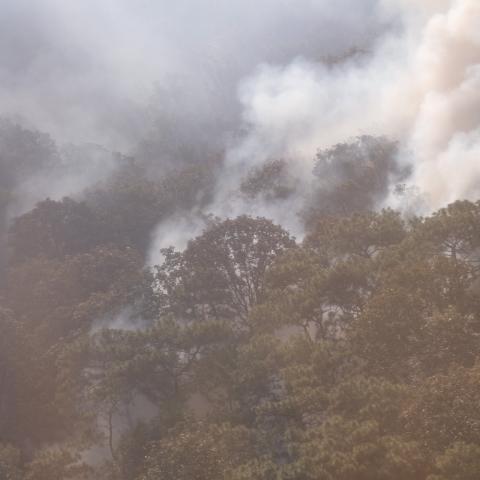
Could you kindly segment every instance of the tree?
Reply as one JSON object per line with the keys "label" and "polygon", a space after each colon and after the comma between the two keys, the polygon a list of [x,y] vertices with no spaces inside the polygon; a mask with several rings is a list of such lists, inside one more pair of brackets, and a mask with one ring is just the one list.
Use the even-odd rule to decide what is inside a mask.
{"label": "tree", "polygon": [[428,242],[434,253],[446,255],[454,260],[459,259],[469,262],[478,268],[479,261],[477,251],[480,244],[480,203],[474,203],[467,201],[457,201],[441,209],[425,219],[418,219],[415,223],[415,238],[419,241]]}
{"label": "tree", "polygon": [[90,470],[80,459],[78,454],[71,453],[68,449],[50,448],[52,449],[45,449],[37,453],[35,457],[26,467],[25,480],[66,480],[71,479],[75,480],[86,477]]}
{"label": "tree", "polygon": [[12,445],[8,444],[0,444],[0,478],[7,480],[23,480],[23,476],[21,458],[21,452],[16,448]]}
{"label": "tree", "polygon": [[416,443],[406,441],[399,437],[383,434],[377,421],[349,421],[337,416],[329,418],[320,426],[309,430],[302,436],[297,448],[297,460],[285,470],[291,471],[295,478],[309,479],[342,480],[382,480],[387,478],[391,480],[402,480],[406,478],[417,480],[425,479],[424,459]]}
{"label": "tree", "polygon": [[268,161],[259,167],[251,169],[240,185],[240,191],[249,198],[254,199],[261,197],[269,201],[274,201],[280,199],[285,199],[295,192],[296,182],[288,170],[288,165],[286,160],[277,160]]}
{"label": "tree", "polygon": [[46,171],[59,164],[59,157],[56,145],[49,135],[35,130],[29,130],[10,120],[4,118],[0,120],[0,186],[11,191],[20,183],[31,176],[37,174],[41,171]]}
{"label": "tree", "polygon": [[116,171],[108,180],[93,187],[86,196],[86,202],[101,222],[108,240],[117,244],[132,246],[138,250],[145,255],[150,245],[152,231],[158,223],[179,211],[186,211],[200,207],[209,200],[213,187],[213,178],[208,166],[192,166],[181,169],[164,171],[161,176],[132,161]]}
{"label": "tree", "polygon": [[22,262],[29,258],[41,256],[48,258],[57,258],[62,259],[66,256],[85,252],[105,242],[106,239],[103,226],[90,208],[84,203],[80,203],[65,197],[62,201],[55,201],[48,199],[38,203],[33,210],[15,219],[10,229],[10,243],[14,262]]}
{"label": "tree", "polygon": [[59,162],[59,157],[55,143],[47,134],[24,128],[12,121],[5,119],[0,119],[0,286],[2,286],[5,279],[5,269],[7,261],[7,236],[9,209],[16,201],[21,203],[17,189],[23,183],[41,172],[50,172]]}
{"label": "tree", "polygon": [[474,367],[470,368],[452,366],[449,372],[435,375],[427,379],[420,385],[412,384],[412,396],[404,414],[408,431],[420,441],[432,452],[442,452],[457,442],[475,445],[480,445],[480,417],[477,405],[479,390],[480,367],[477,363]]}
{"label": "tree", "polygon": [[338,217],[326,216],[320,217],[310,226],[308,234],[305,239],[304,244],[316,250],[331,259],[355,256],[370,258],[389,247],[400,243],[405,239],[407,232],[403,221],[398,212],[387,209],[380,212],[372,212],[358,213],[345,217]]}
{"label": "tree", "polygon": [[16,380],[16,375],[19,373],[17,364],[20,345],[19,336],[19,325],[14,319],[11,311],[0,308],[0,442],[11,441],[15,438],[15,423],[17,403]]}
{"label": "tree", "polygon": [[141,299],[150,279],[144,270],[142,260],[138,253],[132,248],[121,248],[114,246],[102,246],[85,253],[69,256],[63,261],[55,259],[36,258],[12,268],[9,273],[10,279],[7,292],[7,303],[20,320],[36,330],[38,337],[53,343],[60,337],[70,335],[80,330],[90,329],[93,321],[117,312]]}
{"label": "tree", "polygon": [[146,457],[144,474],[140,476],[138,480],[152,480],[160,478],[167,480],[222,480],[226,478],[235,478],[234,474],[235,470],[248,460],[259,454],[255,449],[255,440],[249,430],[242,427],[234,427],[227,424],[216,424],[193,423],[189,424],[179,424],[166,438],[152,444]]}
{"label": "tree", "polygon": [[306,214],[307,219],[314,219],[317,214],[349,215],[354,212],[362,212],[374,209],[377,204],[386,197],[390,184],[401,181],[408,175],[408,170],[399,166],[396,160],[399,144],[384,137],[374,137],[366,135],[356,138],[349,143],[341,143],[317,153],[317,159],[313,172],[318,179],[315,192]]}
{"label": "tree", "polygon": [[161,296],[162,312],[169,312],[186,319],[214,318],[219,319],[233,319],[238,327],[244,329],[248,327],[248,315],[252,307],[260,301],[264,293],[264,275],[278,255],[295,245],[294,241],[285,230],[266,219],[242,216],[233,220],[229,219],[215,224],[198,237],[190,241],[185,251],[179,254],[172,249],[165,250],[165,263],[157,268],[156,279]]}
{"label": "tree", "polygon": [[194,370],[194,386],[203,396],[207,400],[209,408],[209,416],[221,422],[228,421],[252,427],[258,419],[257,410],[264,404],[278,399],[281,389],[278,373],[284,362],[281,343],[277,338],[269,335],[263,335],[253,336],[248,342],[240,342],[232,335],[225,335],[214,347],[204,350],[200,356]]}
{"label": "tree", "polygon": [[104,420],[110,452],[114,461],[118,462],[114,439],[115,418],[128,415],[128,407],[133,405],[140,398],[147,399],[163,418],[172,419],[177,418],[183,414],[189,394],[194,391],[193,376],[195,365],[204,353],[223,338],[223,330],[221,326],[210,323],[184,326],[168,318],[162,319],[143,331],[130,331],[107,329],[101,331],[94,336],[90,348],[89,361],[84,365],[82,376],[87,379],[82,398],[94,407]]}
{"label": "tree", "polygon": [[461,442],[456,442],[437,458],[435,463],[436,473],[428,476],[427,480],[475,480],[478,476],[480,469],[480,447],[476,444],[468,444]]}

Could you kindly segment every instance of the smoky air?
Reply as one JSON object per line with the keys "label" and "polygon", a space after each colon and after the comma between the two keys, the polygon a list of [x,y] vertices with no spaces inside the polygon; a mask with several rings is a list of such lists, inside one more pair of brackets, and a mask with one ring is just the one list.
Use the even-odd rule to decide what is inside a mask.
{"label": "smoky air", "polygon": [[0,0],[0,480],[251,480],[474,480],[480,468],[479,363],[480,355],[480,3],[476,0],[233,0],[222,2],[210,0],[82,0]]}

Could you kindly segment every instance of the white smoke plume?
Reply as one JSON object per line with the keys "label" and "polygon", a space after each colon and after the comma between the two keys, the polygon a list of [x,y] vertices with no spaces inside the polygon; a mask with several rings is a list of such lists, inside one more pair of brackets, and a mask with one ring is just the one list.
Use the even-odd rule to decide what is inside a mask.
{"label": "white smoke plume", "polygon": [[[60,0],[0,0],[0,113],[20,116],[37,128],[48,132],[61,141],[99,143],[115,150],[135,149],[139,141],[149,133],[153,120],[163,114],[173,114],[184,123],[179,129],[188,128],[188,121],[210,127],[225,121],[230,127],[238,114],[235,92],[238,81],[262,62],[286,62],[297,55],[316,57],[336,54],[355,45],[362,46],[383,27],[370,13],[376,0],[338,0],[334,6],[328,0],[236,0],[218,3],[212,0],[140,1],[114,0],[67,2]],[[177,106],[177,112],[168,111]],[[338,31],[347,32],[340,37]]]}
{"label": "white smoke plume", "polygon": [[164,258],[160,250],[173,246],[182,251],[187,245],[188,240],[197,236],[208,226],[208,219],[199,213],[195,214],[191,213],[185,213],[183,214],[177,214],[163,222],[156,228],[152,234],[152,241],[149,254],[147,260],[147,265],[158,265],[162,263]]}
{"label": "white smoke plume", "polygon": [[[365,54],[353,55],[333,65],[301,55],[286,63],[264,63],[256,67],[254,73],[239,82],[238,98],[242,108],[243,131],[248,132],[228,150],[225,160],[225,172],[220,177],[216,198],[209,209],[221,218],[245,213],[270,217],[301,237],[302,226],[297,214],[309,192],[314,155],[317,151],[361,135],[385,135],[400,142],[400,163],[410,166],[413,173],[408,182],[409,190],[420,192],[420,199],[413,199],[413,208],[422,211],[435,209],[457,199],[477,199],[480,194],[480,5],[477,0],[431,0],[418,3],[412,0],[382,0],[370,11],[377,19],[391,26]],[[262,164],[272,158],[289,158],[290,168],[303,184],[296,196],[268,204],[257,199],[253,202],[237,195],[239,183],[249,169]],[[411,202],[394,195],[392,186],[392,194],[385,203],[406,210],[412,209]]]}
{"label": "white smoke plume", "polygon": [[[239,83],[261,63],[287,63],[300,54],[313,59],[339,55],[356,45],[362,49],[385,28],[385,21],[371,15],[377,0],[339,0],[334,5],[326,0],[239,0],[216,2],[212,0],[141,1],[115,0],[68,2],[61,0],[0,0],[0,116],[14,119],[23,126],[49,133],[58,144],[98,145],[109,151],[119,151],[136,157],[157,172],[187,162],[202,162],[208,157],[221,155],[231,138],[237,136],[242,126],[242,107],[235,96]],[[26,178],[15,197],[22,200],[11,207],[11,215],[21,213],[43,198],[74,194],[103,178],[115,167],[106,155],[104,165],[99,165],[96,159],[77,160],[81,168],[68,168],[68,174],[39,173],[33,178]]]}
{"label": "white smoke plume", "polygon": [[250,131],[249,137],[229,153],[228,161],[231,166],[251,164],[273,156],[285,155],[296,160],[296,168],[302,171],[311,169],[311,160],[317,150],[362,134],[386,135],[400,140],[404,153],[403,161],[412,164],[413,174],[410,182],[424,194],[428,207],[434,209],[459,198],[477,198],[480,192],[480,3],[476,0],[430,1],[422,2],[387,0],[378,4],[377,16],[402,16],[402,28],[393,30],[379,39],[371,56],[355,57],[332,67],[300,57],[287,65],[264,65],[240,87],[240,99],[243,105],[243,118]]}
{"label": "white smoke plume", "polygon": [[[269,216],[301,235],[302,227],[296,216],[308,191],[315,152],[363,134],[386,135],[401,142],[401,161],[414,167],[410,183],[422,192],[431,210],[458,198],[476,198],[480,193],[480,168],[477,160],[480,148],[480,3],[476,0],[281,0],[215,2],[211,0],[141,1],[114,0],[71,2],[59,0],[0,0],[0,115],[21,117],[23,123],[51,133],[59,142],[94,143],[135,155],[161,172],[165,165],[185,161],[201,161],[204,155],[226,152],[215,199],[202,213],[228,216],[245,213]],[[235,193],[248,170],[273,158],[288,158],[290,171],[302,183],[301,194],[274,203],[244,199]],[[154,250],[170,240],[181,246],[201,222],[174,218],[159,226],[153,240]],[[68,177],[69,190],[79,191],[97,176],[85,174]],[[49,188],[36,178],[46,196]],[[63,191],[57,183],[51,189]]]}
{"label": "white smoke plume", "polygon": [[448,8],[438,12],[430,18],[422,32],[421,43],[415,55],[413,65],[416,75],[415,89],[419,98],[417,113],[410,132],[409,145],[415,156],[415,175],[413,181],[418,187],[426,192],[433,207],[439,206],[459,198],[475,199],[480,193],[480,10],[480,3],[475,0],[453,1]]}

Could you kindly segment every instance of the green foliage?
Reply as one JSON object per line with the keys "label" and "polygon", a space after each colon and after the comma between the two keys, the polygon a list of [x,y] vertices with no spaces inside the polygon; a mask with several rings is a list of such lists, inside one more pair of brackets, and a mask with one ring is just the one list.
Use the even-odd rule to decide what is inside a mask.
{"label": "green foliage", "polygon": [[22,480],[21,459],[21,454],[19,450],[13,446],[8,444],[0,444],[0,478],[6,480]]}
{"label": "green foliage", "polygon": [[76,480],[85,479],[90,469],[79,461],[78,455],[73,454],[65,449],[57,449],[54,448],[41,451],[35,457],[32,462],[26,465],[25,480]]}
{"label": "green foliage", "polygon": [[60,202],[48,199],[37,204],[35,208],[29,212],[16,219],[10,229],[10,242],[12,249],[12,255],[15,262],[21,262],[31,257],[62,258],[68,255],[84,252],[104,242],[103,227],[92,211],[83,203],[79,203],[69,198],[65,198]]}
{"label": "green foliage", "polygon": [[144,253],[148,250],[151,232],[160,221],[166,219],[169,215],[201,205],[208,201],[213,177],[207,166],[193,166],[178,170],[167,171],[162,178],[151,175],[149,171],[132,161],[114,174],[109,180],[88,191],[87,203],[94,212],[103,229],[105,238],[110,242],[121,245],[129,245]]}
{"label": "green foliage", "polygon": [[296,187],[296,183],[294,179],[288,171],[288,164],[283,160],[270,160],[260,167],[254,168],[247,175],[240,185],[240,191],[249,198],[254,199],[258,197],[262,197],[269,201],[281,199],[286,199],[294,193]]}
{"label": "green foliage", "polygon": [[185,251],[181,254],[171,249],[164,250],[165,263],[157,268],[156,280],[161,297],[162,312],[194,319],[210,318],[221,319],[233,318],[240,329],[248,327],[247,317],[252,307],[261,301],[264,291],[264,275],[278,255],[296,244],[285,230],[266,219],[242,216],[235,219],[214,224],[201,235],[190,241]]}
{"label": "green foliage", "polygon": [[[480,235],[478,203],[457,202],[428,217],[405,221],[394,211],[343,213],[339,216],[316,215],[302,244],[297,244],[285,230],[266,219],[245,217],[212,222],[203,234],[191,240],[184,251],[164,250],[165,262],[150,272],[144,268],[140,246],[142,235],[170,209],[166,205],[177,202],[175,188],[184,188],[193,203],[202,179],[178,178],[174,189],[128,168],[103,192],[106,204],[99,208],[99,196],[88,205],[71,201],[45,202],[17,220],[12,230],[17,250],[9,269],[0,318],[0,477],[11,480],[106,478],[112,480],[194,479],[273,480],[471,480],[478,478],[480,449],[480,306],[478,256]],[[365,140],[332,151],[365,160],[364,152],[379,147],[378,161],[383,163],[381,145]],[[91,446],[106,448],[105,461],[91,470],[81,463],[82,453]],[[125,311],[141,318],[140,325],[97,329]],[[122,218],[132,216],[131,206],[140,216],[122,225]]]}
{"label": "green foliage", "polygon": [[405,411],[405,416],[407,428],[413,435],[424,443],[427,448],[436,451],[441,450],[456,442],[463,442],[469,444],[480,444],[480,416],[478,406],[478,401],[480,393],[480,366],[476,364],[473,368],[453,367],[448,373],[435,375],[425,380],[422,385],[413,385],[414,393]]}
{"label": "green foliage", "polygon": [[386,478],[394,480],[402,480],[406,478],[421,479],[423,472],[423,459],[417,445],[413,442],[408,442],[401,438],[384,434],[375,420],[365,421],[349,421],[333,415],[320,426],[311,428],[300,437],[297,454],[298,458],[292,467],[296,473],[296,477],[305,479],[346,480],[354,479],[363,480],[382,480]]}
{"label": "green foliage", "polygon": [[460,442],[456,442],[449,448],[437,459],[435,464],[437,473],[429,476],[426,480],[477,480],[480,469],[480,446],[477,444],[467,444]]}
{"label": "green foliage", "polygon": [[45,171],[54,166],[60,161],[55,143],[49,135],[38,131],[27,129],[3,117],[0,121],[0,187],[12,190],[14,186],[29,177],[43,170]]}
{"label": "green foliage", "polygon": [[332,147],[318,152],[314,173],[317,178],[317,187],[312,204],[307,212],[307,219],[314,219],[319,214],[349,215],[354,212],[364,212],[372,209],[385,197],[392,182],[402,181],[409,171],[399,167],[396,158],[399,144],[384,137],[375,137],[363,135],[347,143],[340,143]]}
{"label": "green foliage", "polygon": [[14,438],[15,426],[15,413],[16,409],[14,392],[16,387],[16,375],[18,375],[19,367],[18,349],[19,347],[20,326],[14,319],[11,311],[6,310],[0,307],[0,442],[11,440]]}
{"label": "green foliage", "polygon": [[406,228],[398,212],[387,209],[378,213],[372,212],[354,214],[348,217],[336,217],[328,216],[317,219],[311,228],[310,232],[305,240],[305,244],[313,248],[331,258],[356,255],[369,258],[388,247],[399,243],[406,237]]}
{"label": "green foliage", "polygon": [[152,444],[146,457],[146,472],[137,480],[152,480],[160,478],[167,480],[221,480],[227,478],[232,478],[232,474],[242,463],[256,455],[255,446],[255,440],[250,432],[243,427],[235,427],[225,424],[221,425],[198,423],[180,424],[159,442]]}

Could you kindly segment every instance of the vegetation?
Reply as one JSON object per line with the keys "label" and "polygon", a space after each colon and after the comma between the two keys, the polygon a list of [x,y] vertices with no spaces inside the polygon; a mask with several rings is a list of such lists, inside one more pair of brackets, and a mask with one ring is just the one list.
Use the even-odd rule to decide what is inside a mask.
{"label": "vegetation", "polygon": [[[312,199],[305,238],[300,242],[268,219],[244,216],[223,220],[216,219],[181,251],[165,248],[163,264],[147,269],[144,260],[152,227],[170,215],[207,202],[212,183],[207,171],[194,167],[153,179],[134,162],[124,165],[110,180],[93,188],[86,199],[45,200],[10,222],[6,275],[1,291],[0,326],[0,480],[108,479],[113,480],[474,480],[480,470],[480,202],[458,201],[429,216],[406,219],[393,210],[372,211],[373,200],[385,186],[382,179],[368,180],[361,163],[369,159],[383,179],[394,144],[383,145],[367,137],[320,154],[316,175],[333,176],[328,158],[345,155],[336,187]],[[248,176],[241,194],[274,199],[283,195],[283,163],[274,162]],[[347,158],[360,164],[350,173]],[[352,185],[342,182],[347,177],[356,179]]]}

